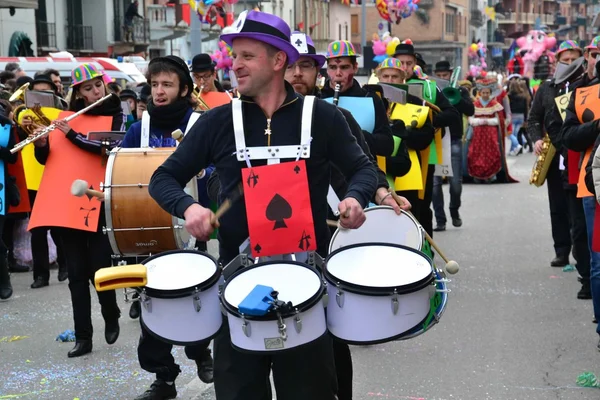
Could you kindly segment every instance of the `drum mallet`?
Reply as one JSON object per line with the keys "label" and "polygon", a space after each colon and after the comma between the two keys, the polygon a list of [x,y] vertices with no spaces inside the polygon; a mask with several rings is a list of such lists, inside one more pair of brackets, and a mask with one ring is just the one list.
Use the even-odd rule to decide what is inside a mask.
{"label": "drum mallet", "polygon": [[88,188],[88,183],[83,180],[77,179],[72,183],[71,190],[72,195],[79,197],[86,195],[91,196],[98,198],[101,202],[105,197],[103,192],[91,189]]}
{"label": "drum mallet", "polygon": [[[430,244],[436,251],[444,261],[446,263],[445,267],[446,271],[450,274],[456,274],[459,270],[459,265],[456,261],[452,260],[448,260],[448,259],[427,232],[423,230],[427,240]],[[393,189],[390,192],[395,201],[401,206],[405,204],[404,203]],[[411,215],[410,211],[406,211]]]}
{"label": "drum mallet", "polygon": [[182,140],[184,136],[183,131],[182,133],[181,129],[178,129],[171,133],[172,138],[176,140],[177,142],[181,143]]}

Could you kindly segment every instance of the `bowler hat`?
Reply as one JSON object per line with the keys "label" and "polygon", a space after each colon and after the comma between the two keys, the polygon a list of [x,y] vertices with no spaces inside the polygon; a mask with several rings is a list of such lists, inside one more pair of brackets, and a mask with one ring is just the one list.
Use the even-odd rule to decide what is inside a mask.
{"label": "bowler hat", "polygon": [[203,72],[209,70],[213,71],[216,65],[216,64],[212,59],[209,54],[202,53],[197,55],[193,57],[191,68],[191,72]]}
{"label": "bowler hat", "polygon": [[397,56],[404,55],[408,55],[415,56],[415,52],[414,47],[412,44],[406,43],[401,43],[396,46],[396,48],[393,57],[396,58]]}
{"label": "bowler hat", "polygon": [[435,67],[434,72],[452,72],[452,69],[450,65],[449,61],[440,61],[435,64]]}

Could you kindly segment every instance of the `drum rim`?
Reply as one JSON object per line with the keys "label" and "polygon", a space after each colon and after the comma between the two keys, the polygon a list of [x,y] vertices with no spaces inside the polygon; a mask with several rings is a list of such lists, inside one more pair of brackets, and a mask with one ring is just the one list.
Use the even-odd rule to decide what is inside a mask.
{"label": "drum rim", "polygon": [[142,310],[139,317],[141,325],[145,328],[148,333],[149,333],[155,338],[159,340],[173,345],[182,346],[197,345],[206,343],[210,341],[219,335],[223,330],[224,323],[221,323],[219,328],[215,333],[204,339],[193,341],[186,342],[180,341],[176,341],[162,336],[156,333],[152,330],[144,323],[143,316],[143,310]]}
{"label": "drum rim", "polygon": [[320,302],[325,293],[326,289],[323,281],[322,276],[316,268],[310,265],[295,261],[289,260],[280,260],[278,261],[272,261],[260,262],[238,270],[230,276],[229,280],[224,285],[219,295],[222,304],[227,313],[231,314],[239,318],[242,318],[251,321],[274,321],[278,318],[271,313],[264,316],[248,316],[239,312],[238,308],[228,303],[225,297],[226,290],[230,282],[237,276],[248,270],[263,266],[275,264],[292,264],[307,268],[308,269],[315,273],[321,283],[318,292],[305,301],[298,305],[294,305],[294,311],[287,313],[281,314],[282,319],[292,317],[299,313],[309,310]]}
{"label": "drum rim", "polygon": [[145,292],[149,297],[167,299],[172,299],[186,297],[195,292],[203,292],[213,287],[218,281],[222,272],[220,267],[217,261],[214,257],[207,253],[195,250],[185,249],[181,249],[179,250],[171,250],[162,252],[154,255],[142,261],[141,264],[144,265],[157,258],[171,254],[184,253],[192,253],[201,255],[211,260],[215,265],[216,271],[210,278],[203,282],[185,288],[170,290],[152,288],[147,286],[141,287],[141,290]]}
{"label": "drum rim", "polygon": [[[423,289],[432,283],[435,279],[434,267],[433,262],[427,255],[422,252],[407,246],[395,244],[378,242],[367,242],[350,245],[340,248],[329,254],[323,264],[323,277],[334,286],[354,294],[378,296],[387,296],[395,294],[403,295],[413,293]],[[420,280],[407,285],[378,287],[376,288],[348,282],[342,279],[337,277],[329,271],[328,264],[331,258],[340,252],[357,247],[365,247],[368,246],[380,246],[393,247],[408,250],[421,256],[428,262],[432,271]]]}
{"label": "drum rim", "polygon": [[291,348],[285,348],[277,350],[266,350],[262,351],[258,350],[251,350],[240,347],[235,344],[231,340],[231,346],[236,350],[242,353],[251,354],[260,354],[269,355],[280,354],[284,352],[289,352],[300,351],[304,350],[304,346],[309,345],[319,340],[324,340],[322,339],[330,333],[326,326],[325,332],[318,337],[310,341]]}
{"label": "drum rim", "polygon": [[[401,210],[401,214],[406,217],[407,217],[414,223],[418,230],[422,240],[423,240],[422,227],[418,222],[415,217],[408,212]],[[385,205],[379,205],[371,207],[364,209],[365,214],[371,211],[380,210],[389,210],[393,211],[393,207]],[[335,251],[333,248],[335,240],[338,236],[338,233],[342,230],[338,228],[331,236],[330,242],[328,248],[329,252],[331,253]],[[341,248],[347,247],[346,245]]]}

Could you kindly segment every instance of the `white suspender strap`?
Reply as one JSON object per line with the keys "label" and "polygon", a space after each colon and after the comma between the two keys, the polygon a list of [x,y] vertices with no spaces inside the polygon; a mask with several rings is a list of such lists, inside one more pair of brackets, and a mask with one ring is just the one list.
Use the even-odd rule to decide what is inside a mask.
{"label": "white suspender strap", "polygon": [[297,161],[301,158],[310,158],[310,148],[312,125],[313,116],[314,112],[315,96],[305,96],[304,99],[301,124],[301,139],[300,144],[302,147],[301,151],[297,157]]}
{"label": "white suspender strap", "polygon": [[232,107],[232,111],[234,134],[236,150],[238,160],[245,161],[249,169],[251,166],[248,153],[247,152],[245,141],[243,123],[242,104],[241,100],[237,99],[233,99],[231,103]]}
{"label": "white suspender strap", "polygon": [[142,116],[141,127],[141,132],[140,147],[143,148],[148,148],[149,146],[150,128],[150,117],[148,112],[144,111]]}
{"label": "white suspender strap", "polygon": [[194,112],[192,112],[188,121],[184,134],[187,134],[191,129],[201,115],[201,114]]}

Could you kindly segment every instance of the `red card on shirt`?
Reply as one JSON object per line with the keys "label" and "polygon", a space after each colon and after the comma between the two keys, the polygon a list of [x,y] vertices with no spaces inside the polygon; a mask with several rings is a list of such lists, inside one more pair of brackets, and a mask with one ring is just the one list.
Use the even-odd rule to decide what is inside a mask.
{"label": "red card on shirt", "polygon": [[242,177],[244,185],[244,193],[251,248],[253,257],[263,257],[317,250],[305,161],[301,161],[247,168],[242,170]]}
{"label": "red card on shirt", "polygon": [[568,150],[567,158],[568,178],[568,184],[577,184],[579,176],[579,167],[580,153],[572,150]]}

